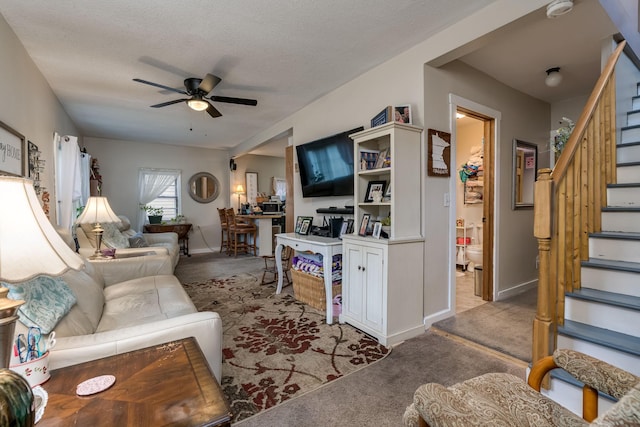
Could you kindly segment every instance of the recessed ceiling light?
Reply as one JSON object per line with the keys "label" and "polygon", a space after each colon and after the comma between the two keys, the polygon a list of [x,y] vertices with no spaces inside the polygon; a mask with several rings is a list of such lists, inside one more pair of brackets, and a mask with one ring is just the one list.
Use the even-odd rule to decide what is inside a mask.
{"label": "recessed ceiling light", "polygon": [[573,0],[553,0],[547,7],[546,12],[548,18],[556,18],[567,13],[571,11],[573,7]]}
{"label": "recessed ceiling light", "polygon": [[563,77],[560,73],[560,67],[554,67],[546,70],[547,76],[545,79],[545,84],[550,87],[555,87],[559,85],[562,81]]}

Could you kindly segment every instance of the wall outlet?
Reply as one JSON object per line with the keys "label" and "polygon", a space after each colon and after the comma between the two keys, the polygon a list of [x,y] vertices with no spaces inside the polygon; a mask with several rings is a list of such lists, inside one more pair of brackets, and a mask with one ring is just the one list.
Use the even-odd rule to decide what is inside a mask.
{"label": "wall outlet", "polygon": [[450,193],[446,192],[448,193],[444,193],[444,198],[443,202],[445,207],[449,207],[450,205]]}

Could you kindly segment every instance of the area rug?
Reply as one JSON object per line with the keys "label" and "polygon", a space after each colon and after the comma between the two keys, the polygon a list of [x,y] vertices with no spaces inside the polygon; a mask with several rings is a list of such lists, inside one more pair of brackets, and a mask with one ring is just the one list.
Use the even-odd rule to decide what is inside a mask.
{"label": "area rug", "polygon": [[511,356],[526,362],[531,362],[533,321],[536,313],[537,297],[537,289],[532,289],[505,300],[487,303],[433,324],[434,327]]}
{"label": "area rug", "polygon": [[201,283],[191,283],[183,285],[199,311],[217,311],[223,320],[223,354],[224,358],[221,386],[232,408],[234,422],[242,420],[281,403],[316,389],[329,382],[354,372],[384,358],[390,351],[368,335],[346,324],[326,325],[324,313],[300,302],[287,293],[275,295],[275,285],[261,286],[255,276],[246,273],[224,278],[214,279]]}

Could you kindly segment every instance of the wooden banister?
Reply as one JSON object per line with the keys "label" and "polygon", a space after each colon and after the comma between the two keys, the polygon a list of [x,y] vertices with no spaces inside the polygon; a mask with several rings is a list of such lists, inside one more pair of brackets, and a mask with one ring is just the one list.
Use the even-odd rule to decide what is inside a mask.
{"label": "wooden banister", "polygon": [[534,194],[534,236],[538,240],[539,264],[538,301],[533,327],[533,340],[532,357],[533,363],[553,353],[556,345],[556,327],[564,323],[564,293],[581,287],[580,265],[582,260],[588,259],[588,234],[601,230],[601,210],[606,204],[606,184],[615,182],[616,178],[615,66],[627,42],[622,41],[610,57],[591,93],[570,137],[557,161],[553,170],[541,169],[538,173]]}

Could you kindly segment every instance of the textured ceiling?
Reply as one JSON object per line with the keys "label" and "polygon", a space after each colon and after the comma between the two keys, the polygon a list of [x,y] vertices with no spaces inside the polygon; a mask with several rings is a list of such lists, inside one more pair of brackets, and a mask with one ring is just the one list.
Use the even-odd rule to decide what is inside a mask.
{"label": "textured ceiling", "polygon": [[[423,40],[438,31],[492,2],[488,0],[321,0],[190,0],[186,1],[152,0],[57,0],[0,0],[0,11],[17,35],[72,119],[86,136],[224,148],[233,147],[291,114],[326,93]],[[222,81],[213,91],[214,95],[258,99],[257,107],[215,103],[223,117],[212,119],[206,113],[192,111],[183,103],[156,109],[148,106],[180,98],[180,94],[133,82],[135,77],[180,89],[186,77],[204,77],[208,72],[221,77]]]}
{"label": "textured ceiling", "polygon": [[[492,2],[494,0],[266,0],[190,0],[181,2],[165,0],[58,0],[0,0],[0,12],[11,26],[65,108],[85,136],[219,148],[233,148],[339,86]],[[543,8],[474,42],[472,48],[465,46],[441,59],[440,65],[457,58],[514,88],[549,103],[588,94],[599,74],[601,41],[617,31],[596,0],[575,0],[574,11],[555,20],[547,19]],[[213,103],[224,116],[213,120],[204,112],[195,112],[182,103],[156,109],[148,106],[184,97],[180,94],[133,82],[132,78],[140,78],[182,90],[185,77],[204,77],[209,72],[222,78],[213,95],[258,99],[257,107]],[[561,87],[549,88],[544,85],[545,69],[559,65],[565,77]],[[278,138],[276,152],[282,153],[287,138]],[[269,147],[261,147],[256,152],[270,154]]]}

